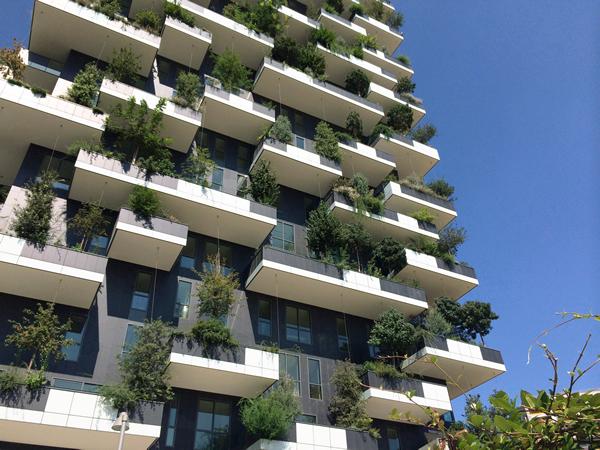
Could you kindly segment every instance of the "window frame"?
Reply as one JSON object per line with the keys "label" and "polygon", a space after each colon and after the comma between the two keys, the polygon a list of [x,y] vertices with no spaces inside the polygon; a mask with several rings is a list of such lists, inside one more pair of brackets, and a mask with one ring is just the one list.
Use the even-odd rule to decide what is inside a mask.
{"label": "window frame", "polygon": [[[307,359],[308,363],[307,364],[308,376],[309,394],[309,398],[316,400],[323,400],[322,376],[321,367],[321,363],[319,359],[308,357]],[[311,362],[316,363],[317,368],[318,372],[318,382],[316,383],[311,380]],[[318,387],[318,397],[313,397],[313,386]]]}
{"label": "window frame", "polygon": [[[300,397],[301,395],[301,370],[300,366],[301,362],[300,359],[300,355],[282,352],[279,355],[280,368],[279,368],[280,376],[288,376],[294,385],[294,395]],[[298,378],[296,379],[291,376],[288,370],[288,358],[294,358],[297,362],[297,374]],[[283,361],[283,367],[281,366]]]}
{"label": "window frame", "polygon": [[[179,278],[177,281],[177,289],[174,308],[173,314],[174,318],[181,319],[188,319],[189,315],[189,311],[191,303],[193,285],[191,281],[186,280]],[[189,291],[187,297],[187,303],[180,303],[180,290],[183,283],[189,285]],[[185,313],[183,316],[180,312],[184,309]]]}
{"label": "window frame", "polygon": [[[287,341],[307,345],[312,345],[312,326],[310,314],[310,310],[290,305],[285,305],[285,336]],[[306,314],[308,326],[301,325],[301,312]],[[289,311],[295,311],[295,323],[289,322],[290,318]],[[308,336],[308,341],[302,339],[302,336]]]}

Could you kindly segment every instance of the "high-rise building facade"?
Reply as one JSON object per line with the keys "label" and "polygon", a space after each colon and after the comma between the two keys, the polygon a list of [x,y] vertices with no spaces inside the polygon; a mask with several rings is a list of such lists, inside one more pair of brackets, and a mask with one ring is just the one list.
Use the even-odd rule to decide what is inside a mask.
{"label": "high-rise building facade", "polygon": [[[50,304],[69,341],[45,368],[40,357],[27,369],[31,346],[20,353],[13,340],[0,347],[2,374],[44,369],[45,384],[32,390],[20,385],[0,395],[0,449],[117,449],[119,434],[111,428],[118,413],[98,394],[100,387],[122,381],[120,362],[136,344],[143,324],[160,319],[184,335],[198,324],[198,289],[207,273],[236,274],[239,285],[228,313],[219,318],[237,341],[236,348],[211,351],[187,338],[173,340],[166,372],[174,397],[164,402],[141,403],[130,414],[124,449],[419,449],[437,436],[426,426],[432,411],[451,421],[451,400],[505,371],[501,353],[434,328],[427,316],[440,297],[456,302],[479,284],[473,268],[453,260],[456,248],[443,233],[457,216],[447,189],[422,179],[439,160],[438,150],[428,145],[427,129],[416,126],[426,113],[420,100],[412,95],[412,71],[406,59],[393,57],[404,38],[397,28],[401,20],[391,4],[374,0],[347,1],[289,0],[285,4],[263,0],[238,4],[217,0],[34,0],[29,43],[18,51],[23,66],[5,64],[0,81],[0,283],[2,340],[19,333],[13,321],[26,324],[26,311]],[[239,415],[241,400],[266,395],[284,376],[290,379],[301,410],[287,432],[270,441],[248,434]],[[355,426],[341,426],[329,407],[337,388],[330,379],[342,361],[351,361],[361,386],[360,407],[380,436]],[[385,352],[372,333],[378,319],[387,314],[414,331],[403,352]],[[161,204],[142,219],[131,197],[136,192]],[[51,199],[35,190],[52,170]],[[91,207],[101,214],[88,228]]]}

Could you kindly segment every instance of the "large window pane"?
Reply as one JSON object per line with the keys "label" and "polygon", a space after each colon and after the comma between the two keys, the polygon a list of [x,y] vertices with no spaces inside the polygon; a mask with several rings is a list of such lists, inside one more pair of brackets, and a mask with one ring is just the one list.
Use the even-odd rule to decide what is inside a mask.
{"label": "large window pane", "polygon": [[346,353],[350,350],[348,346],[349,342],[348,338],[345,318],[338,317],[336,320],[336,324],[338,344],[338,348],[341,352]]}
{"label": "large window pane", "polygon": [[228,449],[231,408],[230,403],[208,400],[199,400],[198,405],[198,411],[195,436],[194,449],[201,450],[222,450]]}
{"label": "large window pane", "polygon": [[321,375],[320,368],[320,362],[319,360],[308,358],[309,384],[309,392],[310,398],[317,399],[322,399]]}
{"label": "large window pane", "polygon": [[264,300],[260,299],[258,307],[258,335],[265,336],[272,337],[271,320],[271,309],[269,300]]}
{"label": "large window pane", "polygon": [[182,253],[180,260],[180,267],[182,268],[191,270],[195,268],[196,248],[196,240],[193,236],[188,236],[187,243],[185,247],[183,248]]}
{"label": "large window pane", "polygon": [[192,285],[190,282],[183,281],[179,280],[178,283],[177,295],[174,313],[174,316],[178,318],[187,318],[188,316],[190,301]]}
{"label": "large window pane", "polygon": [[281,354],[280,357],[280,372],[281,376],[286,376],[291,379],[294,384],[294,394],[298,396],[300,395],[300,369],[299,358],[297,355]]}
{"label": "large window pane", "polygon": [[137,325],[132,324],[128,324],[128,325],[122,351],[123,355],[124,354],[130,351],[130,350],[135,344],[137,340]]}

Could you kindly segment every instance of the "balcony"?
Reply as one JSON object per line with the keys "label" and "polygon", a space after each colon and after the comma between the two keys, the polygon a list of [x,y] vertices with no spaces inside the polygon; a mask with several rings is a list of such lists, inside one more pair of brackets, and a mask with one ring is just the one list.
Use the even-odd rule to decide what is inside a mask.
{"label": "balcony", "polygon": [[347,75],[354,70],[362,70],[368,76],[370,80],[380,85],[389,89],[393,89],[398,83],[394,74],[369,62],[351,55],[347,56],[337,53],[331,51],[319,44],[316,49],[324,56],[326,64],[328,80],[340,86],[344,86]]}
{"label": "balcony", "polygon": [[363,48],[363,58],[364,60],[382,68],[391,73],[393,73],[395,78],[398,79],[403,77],[407,77],[411,78],[414,74],[414,70],[400,62],[394,58],[386,55],[383,51]]}
{"label": "balcony", "polygon": [[349,177],[356,173],[360,173],[364,175],[371,186],[376,186],[396,167],[394,158],[388,153],[381,151],[357,141],[339,142],[340,149],[342,156],[342,160],[341,164],[343,173]]}
{"label": "balcony", "polygon": [[163,6],[164,0],[130,0],[130,6],[128,14],[128,17],[134,18],[137,12],[145,10],[152,10],[158,14],[162,14],[164,10]]}
{"label": "balcony", "polygon": [[[443,385],[414,379],[404,379],[396,380],[379,377],[372,372],[367,372],[365,383],[370,387],[363,393],[363,397],[367,402],[367,413],[370,417],[383,420],[390,420],[410,423],[416,420],[422,423],[428,423],[431,419],[424,408],[430,408],[441,414],[452,410],[447,387]],[[412,393],[411,399],[406,395],[407,391]]]}
{"label": "balcony", "polygon": [[148,221],[139,218],[129,209],[121,208],[113,232],[108,251],[108,257],[110,258],[167,271],[170,271],[181,251],[187,242],[188,227],[184,225],[161,218],[153,217]]}
{"label": "balcony", "polygon": [[379,45],[386,49],[389,54],[393,54],[401,44],[403,42],[404,38],[401,33],[394,30],[386,24],[379,21],[371,17],[367,17],[357,14],[352,18],[352,22],[366,30],[367,34],[375,37]]}
{"label": "balcony", "polygon": [[57,81],[60,76],[63,66],[62,64],[31,52],[28,49],[24,48],[19,52],[25,66],[24,77],[24,81],[32,86],[36,86],[45,90],[48,92],[52,92]]}
{"label": "balcony", "polygon": [[259,161],[271,162],[271,167],[277,175],[278,183],[309,194],[320,197],[332,187],[333,183],[343,174],[339,164],[316,153],[314,149],[314,141],[303,139],[299,142],[297,136],[293,143],[303,142],[304,149],[292,144],[286,144],[273,139],[264,140],[256,149],[250,171],[254,169]]}
{"label": "balcony", "polygon": [[285,5],[283,5],[278,8],[280,18],[285,25],[285,34],[300,43],[304,43],[309,41],[312,31],[320,27],[319,22],[304,15],[292,9]]}
{"label": "balcony", "polygon": [[375,83],[371,82],[367,99],[382,106],[384,111],[387,113],[394,105],[407,105],[411,108],[413,115],[413,121],[412,126],[414,126],[425,116],[426,112],[423,108],[407,101],[402,96],[391,89],[386,88]]}
{"label": "balcony", "polygon": [[42,250],[29,244],[24,240],[16,237],[0,234],[0,291],[14,295],[63,304],[80,308],[89,309],[104,278],[107,261],[104,257],[47,244]]}
{"label": "balcony", "polygon": [[[22,388],[14,395],[1,396],[0,401],[0,434],[4,441],[32,446],[71,448],[76,445],[87,450],[102,450],[118,447],[119,433],[110,429],[117,416],[117,411],[103,403],[101,397],[95,394],[69,391],[52,388],[46,388],[39,391],[34,395]],[[147,404],[140,405],[139,410],[130,415],[129,429],[126,434],[126,449],[145,450],[160,436],[163,408],[162,404]]]}
{"label": "balcony", "polygon": [[431,213],[435,218],[433,222],[437,229],[442,229],[458,216],[451,201],[445,200],[401,184],[396,182],[388,182],[383,186],[384,202],[385,206],[391,210],[407,215],[414,213],[421,209],[424,209]]}
{"label": "balcony", "polygon": [[201,104],[201,110],[203,114],[204,126],[209,129],[248,143],[255,144],[263,131],[275,122],[275,111],[255,102],[252,93],[239,89],[235,94],[222,88],[218,80],[209,76],[205,76],[205,89]]}
{"label": "balcony", "polygon": [[418,282],[419,286],[425,290],[429,299],[434,299],[441,296],[445,296],[457,300],[479,285],[474,269],[464,264],[456,263],[450,265],[441,259],[425,254],[416,252],[409,249],[405,249],[406,265],[399,273],[399,277],[405,280],[414,280]]}
{"label": "balcony", "polygon": [[66,61],[70,51],[74,50],[106,62],[110,62],[114,51],[124,48],[129,48],[136,54],[140,56],[140,66],[139,75],[146,77],[150,73],[155,57],[160,45],[160,37],[118,20],[111,20],[105,15],[87,7],[83,6],[72,0],[35,0],[29,46],[30,51],[43,55],[48,58],[58,61]]}
{"label": "balcony", "polygon": [[257,253],[251,265],[245,287],[248,290],[316,306],[370,319],[374,319],[384,312],[392,308],[412,316],[427,309],[424,291],[398,283],[353,271],[340,269],[333,265],[267,246],[263,246]]}
{"label": "balcony", "polygon": [[391,237],[403,241],[413,238],[422,237],[431,240],[436,240],[439,238],[435,226],[417,220],[391,210],[385,209],[383,215],[379,215],[367,212],[363,213],[358,212],[349,200],[341,193],[333,191],[325,201],[328,204],[330,211],[344,223],[359,223],[363,224],[366,230],[375,238],[380,240],[386,237]]}
{"label": "balcony", "polygon": [[247,246],[256,248],[265,240],[276,224],[276,209],[271,207],[179,179],[165,176],[152,176],[147,179],[142,170],[131,164],[120,162],[109,158],[80,151],[75,164],[75,173],[70,192],[70,198],[86,202],[101,200],[102,206],[115,210],[120,210],[121,206],[127,203],[128,196],[135,185],[146,186],[158,194],[162,207],[179,220],[187,225],[191,231]]}
{"label": "balcony", "polygon": [[86,138],[99,139],[104,129],[104,115],[95,115],[91,109],[50,95],[42,96],[35,94],[25,87],[14,85],[0,78],[0,132],[3,158],[0,167],[0,176],[5,184],[10,184],[16,175],[27,151],[32,143],[49,148],[54,148],[58,151],[65,152],[70,144],[76,140]]}
{"label": "balcony", "polygon": [[264,57],[270,54],[273,47],[273,39],[265,34],[255,32],[249,29],[245,26],[209,9],[187,0],[182,0],[177,2],[187,11],[195,17],[196,26],[207,30],[213,35],[212,44],[212,51],[217,54],[221,54],[228,49],[232,49],[239,56],[241,61],[244,65],[253,69],[257,69],[260,65]]}
{"label": "balcony", "polygon": [[392,155],[395,159],[397,172],[400,178],[405,178],[411,175],[416,175],[420,177],[424,177],[434,165],[439,162],[439,153],[435,148],[425,145],[406,137],[395,134],[389,138],[381,135],[374,140],[370,145],[374,148]]}
{"label": "balcony", "polygon": [[251,348],[239,348],[232,356],[229,352],[216,356],[207,356],[199,347],[182,342],[175,342],[170,358],[169,374],[171,383],[174,387],[238,397],[250,398],[261,394],[270,386],[279,379],[279,358],[278,354]]}
{"label": "balcony", "polygon": [[453,399],[473,389],[506,371],[502,356],[499,351],[441,337],[432,337],[420,342],[415,353],[402,362],[402,371],[414,374],[447,381],[449,397]]}
{"label": "balcony", "polygon": [[256,76],[253,91],[258,94],[271,99],[280,99],[285,104],[290,107],[335,124],[341,127],[345,127],[346,118],[351,111],[355,111],[360,115],[365,133],[369,134],[375,126],[384,116],[383,110],[380,106],[329,83],[318,80],[298,70],[266,57]]}
{"label": "balcony", "polygon": [[185,66],[197,70],[199,69],[212,42],[212,35],[206,31],[196,27],[191,27],[184,23],[170,17],[166,17],[159,49],[158,54]]}
{"label": "balcony", "polygon": [[[161,136],[171,138],[170,148],[184,153],[188,151],[198,129],[202,123],[202,115],[193,109],[180,106],[170,101],[167,101],[163,112],[163,118],[161,132]],[[98,103],[99,107],[108,112],[118,104],[125,105],[132,96],[139,105],[143,99],[148,104],[149,108],[154,109],[161,99],[153,94],[117,81],[112,81],[106,78],[102,81]]]}
{"label": "balcony", "polygon": [[356,41],[359,37],[368,35],[365,28],[342,17],[328,12],[323,9],[321,9],[319,18],[318,19],[322,26],[333,32],[338,36],[344,39],[345,42],[351,43]]}

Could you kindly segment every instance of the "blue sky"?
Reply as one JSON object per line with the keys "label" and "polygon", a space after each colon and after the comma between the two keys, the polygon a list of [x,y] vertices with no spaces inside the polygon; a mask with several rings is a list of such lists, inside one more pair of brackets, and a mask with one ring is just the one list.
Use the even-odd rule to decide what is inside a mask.
{"label": "blue sky", "polygon": [[[394,3],[405,16],[405,41],[398,52],[409,55],[415,69],[416,95],[424,99],[428,119],[438,127],[439,135],[433,142],[443,158],[431,175],[444,177],[456,186],[458,223],[468,230],[468,240],[458,257],[476,267],[481,286],[465,298],[490,301],[500,317],[486,343],[502,351],[509,372],[474,391],[486,396],[494,389],[503,389],[515,396],[521,388],[532,390],[546,387],[551,370],[539,350],[527,366],[527,348],[541,331],[558,323],[560,311],[600,312],[600,247],[596,231],[600,229],[600,2],[595,0],[527,2],[517,0],[489,1],[408,0]],[[588,320],[562,328],[543,339],[559,357],[563,379],[587,333],[599,327]],[[13,36],[27,42],[32,0],[4,0],[0,23],[0,46],[8,46]],[[600,387],[598,370],[581,383],[580,388]],[[595,336],[590,347],[597,352],[600,337]],[[456,401],[455,411],[462,412],[462,401]]]}

